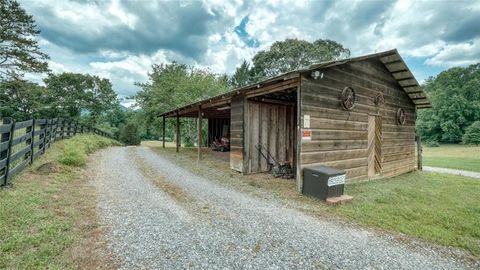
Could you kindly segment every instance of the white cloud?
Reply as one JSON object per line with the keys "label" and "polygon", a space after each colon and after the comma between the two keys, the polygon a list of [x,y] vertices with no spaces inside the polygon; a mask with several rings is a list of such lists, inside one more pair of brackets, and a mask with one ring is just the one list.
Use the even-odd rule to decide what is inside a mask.
{"label": "white cloud", "polygon": [[[425,59],[425,65],[447,67],[480,62],[480,0],[449,2],[404,0],[394,2],[388,1],[350,1],[246,0],[189,2],[185,1],[149,2],[126,2],[115,0],[109,2],[51,1],[26,1],[21,4],[32,14],[42,28],[41,46],[51,57],[51,69],[55,72],[69,71],[97,74],[111,79],[116,90],[123,95],[130,95],[139,89],[132,83],[146,80],[152,63],[165,63],[176,61],[208,68],[217,73],[233,73],[235,69],[244,59],[250,60],[257,51],[267,49],[273,42],[287,38],[297,38],[312,41],[320,38],[336,40],[351,50],[353,56],[395,48],[404,56]],[[250,37],[260,42],[258,49],[248,47],[233,30],[246,15],[250,17],[245,29]]]}
{"label": "white cloud", "polygon": [[446,67],[461,66],[472,64],[480,62],[480,39],[478,39],[473,42],[449,45],[444,46],[437,54],[430,58],[426,60],[426,64]]}
{"label": "white cloud", "polygon": [[138,18],[133,14],[126,12],[120,4],[118,0],[114,0],[116,1],[112,1],[108,9],[109,13],[120,20],[120,21],[126,25],[131,29],[134,29],[136,25]]}

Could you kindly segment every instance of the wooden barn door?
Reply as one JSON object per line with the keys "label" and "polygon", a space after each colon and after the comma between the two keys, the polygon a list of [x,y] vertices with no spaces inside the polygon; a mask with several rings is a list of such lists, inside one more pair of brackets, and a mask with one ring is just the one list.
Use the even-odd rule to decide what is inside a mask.
{"label": "wooden barn door", "polygon": [[368,177],[372,177],[377,175],[381,173],[382,165],[382,120],[381,116],[370,115],[368,125]]}
{"label": "wooden barn door", "polygon": [[[247,126],[246,128],[248,136],[248,145],[246,145],[248,158],[247,173],[252,173],[267,172],[269,169],[268,163],[274,164],[274,162],[267,152],[279,162],[284,163],[288,162],[291,165],[295,164],[295,121],[295,108],[291,106],[261,103],[249,101],[248,105]],[[261,146],[262,151],[258,150]]]}

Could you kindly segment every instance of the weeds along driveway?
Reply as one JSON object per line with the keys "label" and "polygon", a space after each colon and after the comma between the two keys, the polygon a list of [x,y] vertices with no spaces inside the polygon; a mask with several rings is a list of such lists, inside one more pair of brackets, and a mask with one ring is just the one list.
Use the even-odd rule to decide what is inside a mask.
{"label": "weeds along driveway", "polygon": [[100,214],[108,230],[109,245],[113,252],[121,261],[122,268],[177,269],[321,269],[325,268],[360,269],[460,269],[468,267],[453,259],[445,257],[429,247],[413,248],[386,236],[382,236],[357,228],[311,217],[267,199],[262,199],[227,188],[183,169],[149,149],[144,147],[117,148],[105,149],[94,156],[90,165],[94,171],[93,183],[97,189]]}

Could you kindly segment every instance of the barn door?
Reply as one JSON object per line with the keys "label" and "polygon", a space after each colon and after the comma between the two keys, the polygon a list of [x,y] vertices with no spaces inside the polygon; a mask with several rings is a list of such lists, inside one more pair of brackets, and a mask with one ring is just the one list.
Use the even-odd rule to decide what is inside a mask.
{"label": "barn door", "polygon": [[266,172],[271,168],[267,165],[275,163],[272,157],[277,161],[283,163],[294,164],[294,155],[295,151],[294,144],[295,140],[294,107],[282,105],[261,103],[249,101],[248,106],[247,125],[248,143],[246,146],[248,153],[247,173],[253,173]]}
{"label": "barn door", "polygon": [[368,125],[368,176],[371,177],[377,175],[381,173],[382,163],[382,120],[381,116],[370,115]]}

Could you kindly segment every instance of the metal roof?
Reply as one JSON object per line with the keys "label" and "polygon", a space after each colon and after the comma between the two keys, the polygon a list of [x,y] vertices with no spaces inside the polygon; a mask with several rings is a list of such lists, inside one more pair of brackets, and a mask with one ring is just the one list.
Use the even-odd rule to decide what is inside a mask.
{"label": "metal roof", "polygon": [[[418,109],[428,108],[432,107],[423,90],[406,64],[396,49],[386,51],[357,57],[314,64],[307,68],[293,71],[276,76],[260,82],[232,90],[222,94],[180,107],[162,114],[159,116],[173,116],[178,113],[181,116],[195,116],[191,113],[197,111],[198,106],[202,105],[202,110],[212,108],[216,110],[220,107],[229,104],[230,98],[235,95],[248,93],[276,84],[288,81],[295,78],[299,78],[301,74],[311,72],[315,70],[327,68],[353,62],[371,59],[378,59],[382,62],[398,83],[408,95]],[[216,111],[217,115],[220,112]]]}

